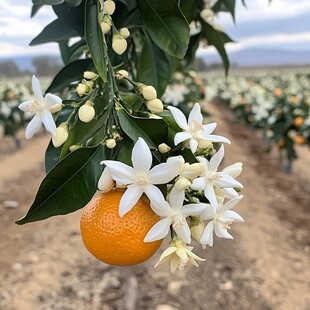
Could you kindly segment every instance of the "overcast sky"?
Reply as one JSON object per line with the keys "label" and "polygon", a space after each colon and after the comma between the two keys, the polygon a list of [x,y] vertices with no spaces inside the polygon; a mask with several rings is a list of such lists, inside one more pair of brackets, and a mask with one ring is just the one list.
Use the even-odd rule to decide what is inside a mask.
{"label": "overcast sky", "polygon": [[[267,0],[246,0],[247,8],[242,7],[241,0],[237,0],[236,15],[236,24],[234,24],[229,14],[225,13],[221,13],[217,19],[218,23],[222,25],[226,33],[230,35],[237,43],[227,45],[229,51],[237,50],[247,48],[268,48],[306,50],[310,50],[310,0],[273,0],[269,6]],[[0,0],[0,57],[8,57],[18,55],[41,54],[58,54],[57,44],[46,44],[34,47],[29,47],[29,42],[51,21],[55,19],[55,15],[49,6],[44,6],[33,19],[30,18],[31,0]],[[212,48],[207,50],[212,54]]]}

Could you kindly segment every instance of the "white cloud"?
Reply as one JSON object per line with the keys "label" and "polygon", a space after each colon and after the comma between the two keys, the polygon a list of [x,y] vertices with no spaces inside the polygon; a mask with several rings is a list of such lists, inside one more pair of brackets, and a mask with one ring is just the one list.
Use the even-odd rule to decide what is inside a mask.
{"label": "white cloud", "polygon": [[37,46],[31,46],[33,47],[19,45],[17,44],[5,43],[1,43],[0,46],[0,56],[3,57],[21,56],[30,55],[59,55],[58,46],[58,44],[54,43],[45,44]]}

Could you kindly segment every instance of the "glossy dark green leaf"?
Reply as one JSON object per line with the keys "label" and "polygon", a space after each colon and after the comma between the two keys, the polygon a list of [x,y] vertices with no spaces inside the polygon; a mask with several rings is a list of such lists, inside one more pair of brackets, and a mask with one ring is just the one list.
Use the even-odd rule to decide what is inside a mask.
{"label": "glossy dark green leaf", "polygon": [[224,11],[229,12],[232,16],[233,20],[235,20],[235,0],[218,0],[214,5],[212,8],[212,10],[216,13],[220,11]]}
{"label": "glossy dark green leaf", "polygon": [[56,5],[60,4],[64,2],[64,0],[32,0],[33,4],[38,5]]}
{"label": "glossy dark green leaf", "polygon": [[158,119],[152,119],[148,118],[136,117],[128,114],[124,109],[117,110],[117,115],[119,119],[121,128],[126,134],[129,137],[135,142],[137,141],[139,137],[143,138],[151,149],[156,149],[160,143],[166,140],[168,132],[168,128],[167,124],[164,120]]}
{"label": "glossy dark green leaf", "polygon": [[123,3],[128,9],[130,11],[136,8],[137,6],[137,0],[119,0],[119,2]]}
{"label": "glossy dark green leaf", "polygon": [[171,73],[170,68],[170,64],[166,57],[165,53],[155,44],[152,41],[146,33],[145,40],[140,57],[138,57],[137,66],[137,79],[143,83],[147,85],[152,85],[157,91],[158,97],[161,97],[170,79]]}
{"label": "glossy dark green leaf", "polygon": [[35,4],[33,4],[31,11],[31,18],[35,16],[35,15],[43,5]]}
{"label": "glossy dark green leaf", "polygon": [[106,82],[107,80],[107,53],[106,49],[103,35],[98,22],[98,12],[96,2],[92,0],[88,0],[86,4],[86,16],[85,31],[86,41],[90,51],[93,60],[98,73],[103,81]]}
{"label": "glossy dark green leaf", "polygon": [[65,0],[65,1],[69,6],[76,7],[80,5],[82,5],[80,4],[84,1],[82,0]]}
{"label": "glossy dark green leaf", "polygon": [[97,189],[97,183],[102,171],[101,160],[105,159],[104,146],[100,145],[92,148],[81,148],[71,153],[55,166],[52,169],[43,180],[33,203],[25,216],[15,223],[22,224],[42,220],[52,216],[68,214],[84,207],[93,196]]}
{"label": "glossy dark green leaf", "polygon": [[193,36],[190,36],[189,47],[185,56],[182,62],[185,68],[191,65],[195,59],[196,55],[196,52],[199,46],[201,36],[199,34]]}
{"label": "glossy dark green leaf", "polygon": [[189,40],[189,26],[184,16],[180,10],[176,1],[156,0],[158,1],[144,0],[138,0],[138,2],[146,29],[153,41],[166,53],[177,58],[182,59],[186,52]]}
{"label": "glossy dark green leaf", "polygon": [[128,109],[132,109],[134,111],[138,111],[141,107],[143,103],[141,97],[141,95],[133,94],[125,96],[122,97],[122,101],[124,101]]}
{"label": "glossy dark green leaf", "polygon": [[212,45],[216,48],[220,55],[222,59],[226,75],[228,74],[229,65],[229,61],[225,48],[225,43],[232,42],[234,41],[228,36],[228,35],[221,31],[215,30],[212,26],[207,23],[202,22],[202,33],[205,38],[206,38],[209,45]]}
{"label": "glossy dark green leaf", "polygon": [[51,84],[45,92],[49,92],[53,93],[58,92],[69,86],[71,82],[82,80],[84,71],[86,71],[92,63],[92,59],[80,59],[82,60],[77,60],[70,63],[61,69],[61,71],[56,75]]}
{"label": "glossy dark green leaf", "polygon": [[30,43],[31,46],[50,42],[58,42],[69,39],[72,37],[81,35],[80,34],[77,30],[76,30],[64,23],[59,19],[56,19],[46,26],[39,35],[34,38]]}
{"label": "glossy dark green leaf", "polygon": [[198,0],[192,0],[190,1],[180,1],[180,8],[183,14],[188,22],[189,23],[192,21],[197,13],[198,7],[200,1]]}

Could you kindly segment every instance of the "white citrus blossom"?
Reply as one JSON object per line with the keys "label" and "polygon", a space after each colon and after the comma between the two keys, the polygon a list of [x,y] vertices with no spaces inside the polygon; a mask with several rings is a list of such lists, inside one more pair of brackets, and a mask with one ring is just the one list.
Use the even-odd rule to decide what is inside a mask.
{"label": "white citrus blossom", "polygon": [[161,255],[158,262],[155,264],[154,269],[158,266],[166,263],[170,264],[170,269],[173,274],[177,269],[182,270],[183,270],[185,265],[189,262],[193,265],[197,267],[198,267],[196,260],[199,261],[205,261],[205,259],[200,258],[200,257],[193,253],[192,252],[193,247],[187,246],[179,239],[175,239],[171,241],[170,245]]}
{"label": "white citrus blossom", "polygon": [[213,132],[217,125],[216,123],[211,123],[206,125],[202,125],[203,117],[199,103],[196,103],[190,113],[187,122],[185,115],[177,108],[169,106],[168,108],[171,112],[174,119],[180,128],[183,129],[183,132],[179,132],[175,135],[174,140],[174,144],[177,145],[182,142],[189,140],[190,149],[194,154],[196,151],[200,140],[205,140],[213,142],[217,142],[230,143],[230,142],[227,138],[220,136],[210,134]]}
{"label": "white citrus blossom", "polygon": [[201,215],[200,214],[201,219],[205,220],[212,219],[206,226],[199,242],[203,245],[209,245],[211,248],[213,245],[213,233],[214,231],[217,237],[222,238],[233,239],[233,237],[229,234],[227,230],[229,229],[232,222],[244,222],[243,218],[237,213],[231,210],[243,197],[242,195],[230,200],[223,205],[223,200],[215,204],[211,204],[211,206],[205,209]]}
{"label": "white citrus blossom", "polygon": [[[191,188],[195,190],[203,190],[205,196],[210,202],[210,203],[215,205],[217,202],[215,190],[214,188],[219,188],[223,191],[229,195],[233,197],[239,196],[234,187],[239,188],[243,188],[243,186],[240,182],[236,181],[232,175],[237,175],[229,170],[235,171],[232,169],[233,165],[230,166],[223,170],[224,171],[218,172],[217,170],[223,158],[224,154],[224,149],[223,144],[218,152],[208,161],[206,158],[202,157],[198,158],[200,162],[204,164],[204,168],[201,176],[193,180]],[[240,170],[239,165],[236,169]]]}
{"label": "white citrus blossom", "polygon": [[31,139],[35,133],[39,131],[41,127],[42,122],[47,131],[49,131],[52,135],[56,135],[56,127],[51,111],[52,107],[56,105],[62,104],[62,99],[59,97],[50,93],[49,93],[44,97],[41,90],[41,85],[39,80],[33,75],[32,80],[32,88],[36,99],[29,101],[24,102],[19,105],[19,109],[25,112],[30,112],[36,114],[33,118],[29,123],[26,129],[26,139]]}
{"label": "white citrus blossom", "polygon": [[143,193],[147,195],[153,205],[157,207],[165,205],[165,200],[160,190],[153,184],[164,184],[170,181],[179,174],[183,159],[180,155],[165,162],[155,166],[151,170],[152,160],[152,155],[150,150],[143,138],[140,137],[135,144],[132,151],[132,161],[133,167],[127,165],[119,161],[107,160],[102,161],[101,164],[105,164],[113,179],[120,184],[127,185],[127,189],[121,199],[119,209],[119,214],[122,217],[133,208]]}
{"label": "white citrus blossom", "polygon": [[203,203],[193,203],[184,205],[185,193],[184,191],[179,191],[174,187],[171,191],[169,195],[165,205],[151,205],[154,212],[163,218],[154,225],[147,234],[144,239],[144,242],[152,242],[164,238],[169,232],[171,224],[179,239],[186,243],[190,243],[191,239],[190,228],[187,222],[186,217],[191,216],[196,216],[200,214],[208,205]]}

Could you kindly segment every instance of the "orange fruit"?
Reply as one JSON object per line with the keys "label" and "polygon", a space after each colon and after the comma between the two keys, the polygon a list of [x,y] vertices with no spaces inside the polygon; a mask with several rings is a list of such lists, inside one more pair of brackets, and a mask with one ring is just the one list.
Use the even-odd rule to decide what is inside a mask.
{"label": "orange fruit", "polygon": [[305,144],[305,138],[303,136],[297,135],[296,137],[295,135],[294,142],[297,144]]}
{"label": "orange fruit", "polygon": [[116,189],[105,193],[101,193],[90,201],[84,209],[82,213],[80,224],[81,233],[84,244],[88,251],[98,259],[110,265],[127,266],[138,264],[145,261],[153,255],[160,247],[162,240],[145,243],[143,239],[154,224],[158,222],[160,218],[150,207],[150,203],[147,197],[143,195],[136,204],[131,211],[125,214],[122,219],[119,215],[119,205],[121,198],[124,193],[125,189]]}
{"label": "orange fruit", "polygon": [[300,127],[304,122],[304,118],[301,116],[297,117],[294,119],[294,124],[296,127]]}

